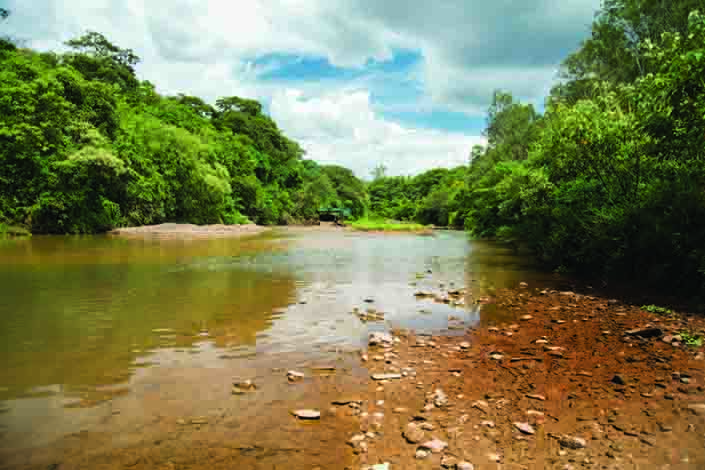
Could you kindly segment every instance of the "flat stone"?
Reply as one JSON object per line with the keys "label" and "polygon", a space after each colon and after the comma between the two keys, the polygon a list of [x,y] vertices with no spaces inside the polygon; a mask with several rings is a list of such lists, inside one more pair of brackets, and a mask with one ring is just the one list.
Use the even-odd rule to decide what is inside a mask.
{"label": "flat stone", "polygon": [[532,426],[527,423],[515,422],[513,424],[516,429],[525,434],[531,435],[535,434],[535,431]]}
{"label": "flat stone", "polygon": [[404,407],[397,407],[393,409],[394,414],[395,413],[400,414],[408,413],[409,411],[409,409]]}
{"label": "flat stone", "polygon": [[493,353],[489,355],[489,358],[495,360],[499,360],[503,359],[504,356],[501,354],[497,353]]}
{"label": "flat stone", "polygon": [[439,453],[443,451],[448,445],[448,443],[444,441],[434,438],[433,440],[425,442],[421,446],[421,448],[427,449],[434,453]]}
{"label": "flat stone", "polygon": [[371,377],[372,379],[377,381],[388,380],[401,379],[402,375],[398,373],[378,373],[376,374],[372,374]]}
{"label": "flat stone", "polygon": [[292,412],[296,417],[300,419],[311,420],[320,419],[321,414],[320,411],[309,409],[303,409],[299,410],[296,410]]}
{"label": "flat stone", "polygon": [[524,315],[520,317],[520,320],[527,321],[527,320],[531,320],[533,318],[532,315]]}
{"label": "flat stone", "polygon": [[367,467],[368,470],[390,470],[391,466],[392,465],[388,462],[384,462],[384,463],[377,464]]}
{"label": "flat stone", "polygon": [[587,444],[586,440],[579,437],[572,436],[566,435],[561,435],[558,440],[560,445],[567,448],[574,449],[579,449],[586,448]]}
{"label": "flat stone", "polygon": [[669,335],[667,335],[662,338],[662,341],[668,343],[672,343],[674,339],[673,336]]}
{"label": "flat stone", "polygon": [[545,401],[546,399],[547,398],[543,395],[539,394],[527,394],[526,396],[527,398],[541,401]]}
{"label": "flat stone", "polygon": [[472,345],[468,342],[461,342],[459,345],[460,348],[463,349],[469,349],[471,346]]}
{"label": "flat stone", "polygon": [[474,470],[475,468],[473,464],[465,461],[461,461],[456,465],[456,469],[459,470]]}
{"label": "flat stone", "polygon": [[425,449],[420,448],[416,450],[415,454],[415,458],[420,460],[425,459],[430,455],[430,452],[429,451]]}
{"label": "flat stone", "polygon": [[495,426],[495,422],[487,420],[483,420],[480,424],[481,426],[485,426],[490,428],[494,428]]}

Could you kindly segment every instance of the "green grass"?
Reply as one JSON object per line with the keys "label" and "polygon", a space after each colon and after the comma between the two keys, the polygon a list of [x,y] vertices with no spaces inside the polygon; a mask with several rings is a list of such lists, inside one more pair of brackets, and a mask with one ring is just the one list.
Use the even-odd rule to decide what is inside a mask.
{"label": "green grass", "polygon": [[385,220],[375,220],[364,218],[352,222],[349,224],[353,229],[363,231],[386,231],[409,232],[423,232],[430,231],[430,227],[421,224],[400,222]]}
{"label": "green grass", "polygon": [[641,306],[641,309],[646,311],[650,313],[661,315],[670,315],[674,312],[672,310],[662,307],[657,306],[652,304],[653,305],[647,305]]}
{"label": "green grass", "polygon": [[0,222],[0,236],[4,235],[9,236],[31,236],[31,233],[27,230],[21,227],[13,226],[8,225]]}

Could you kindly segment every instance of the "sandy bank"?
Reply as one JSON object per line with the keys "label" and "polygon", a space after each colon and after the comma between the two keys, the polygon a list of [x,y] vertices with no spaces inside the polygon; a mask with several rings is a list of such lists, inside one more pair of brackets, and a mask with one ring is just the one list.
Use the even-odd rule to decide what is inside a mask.
{"label": "sandy bank", "polygon": [[116,229],[108,233],[112,235],[130,237],[155,238],[226,238],[239,237],[258,234],[268,230],[269,228],[252,224],[242,225],[202,225],[166,223],[165,224],[146,226],[122,228]]}

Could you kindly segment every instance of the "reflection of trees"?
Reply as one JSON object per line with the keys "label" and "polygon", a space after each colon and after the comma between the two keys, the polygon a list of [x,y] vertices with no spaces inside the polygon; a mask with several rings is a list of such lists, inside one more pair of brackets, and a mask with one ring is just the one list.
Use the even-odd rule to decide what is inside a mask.
{"label": "reflection of trees", "polygon": [[[129,244],[84,239],[86,251],[74,240],[62,243],[23,245],[19,250],[33,250],[27,255],[9,254],[25,263],[5,264],[0,269],[0,340],[4,346],[0,386],[11,387],[10,396],[17,396],[34,387],[63,383],[70,389],[126,381],[138,352],[167,345],[188,346],[205,338],[195,336],[205,328],[219,346],[254,345],[257,333],[269,328],[272,308],[285,306],[294,295],[295,282],[288,274],[255,271],[229,265],[227,261],[243,247],[232,241],[215,240],[193,244],[160,245],[149,248],[142,244]],[[195,256],[200,263],[195,269],[188,264]],[[6,245],[0,249],[0,257],[5,255]],[[168,329],[174,331],[152,332],[158,329]]]}

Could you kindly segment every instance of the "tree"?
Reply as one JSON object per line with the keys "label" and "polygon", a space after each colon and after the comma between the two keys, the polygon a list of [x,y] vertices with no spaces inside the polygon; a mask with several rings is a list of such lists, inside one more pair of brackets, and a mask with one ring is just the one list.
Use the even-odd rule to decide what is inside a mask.
{"label": "tree", "polygon": [[375,166],[371,172],[374,181],[375,180],[381,179],[386,177],[387,169],[387,167],[383,164],[381,163],[376,166]]}

